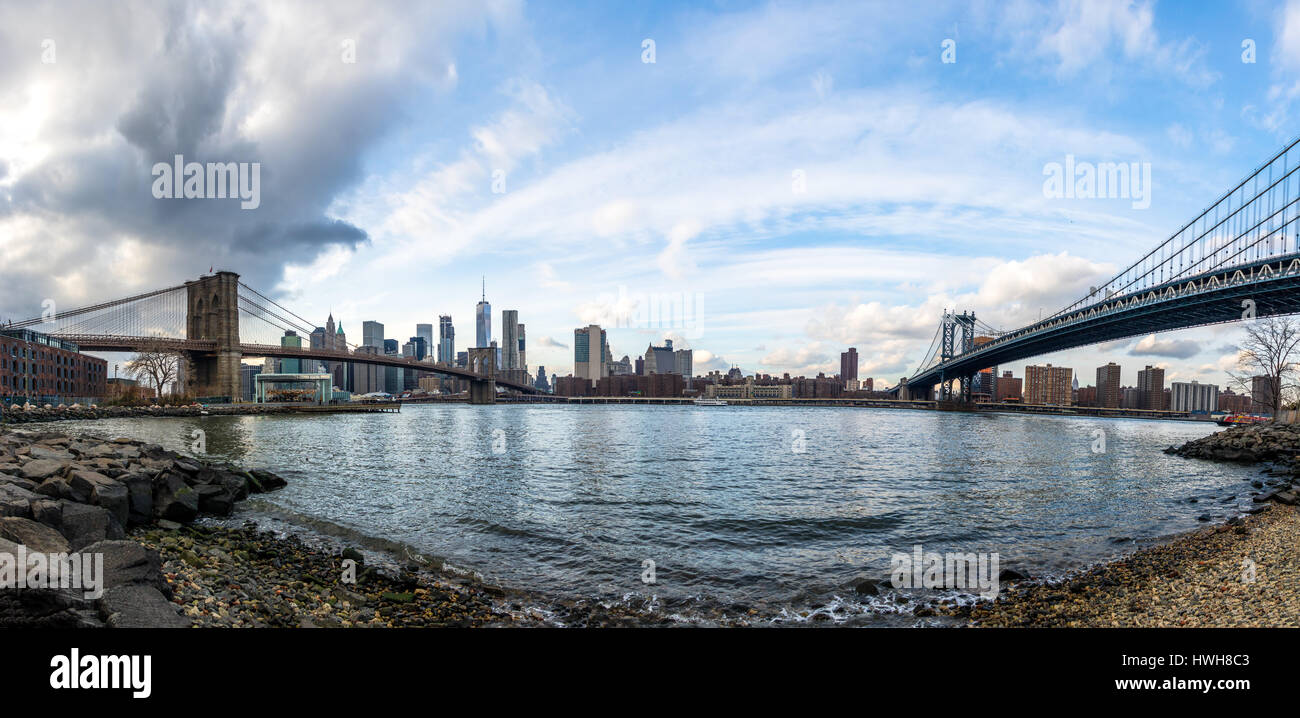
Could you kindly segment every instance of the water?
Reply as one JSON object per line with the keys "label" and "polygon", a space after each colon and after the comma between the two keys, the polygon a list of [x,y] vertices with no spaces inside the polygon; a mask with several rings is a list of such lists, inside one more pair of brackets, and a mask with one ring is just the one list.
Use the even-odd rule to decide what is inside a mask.
{"label": "water", "polygon": [[[61,424],[63,431],[140,438],[188,453],[193,429],[203,428],[209,455],[282,473],[290,485],[243,512],[301,515],[367,536],[398,541],[499,583],[551,596],[626,601],[654,596],[677,613],[743,605],[770,619],[833,611],[836,620],[897,610],[899,595],[862,599],[850,588],[858,579],[888,577],[891,556],[921,544],[928,551],[998,552],[1001,562],[1036,576],[1058,575],[1198,526],[1198,515],[1229,516],[1248,505],[1248,484],[1259,470],[1166,456],[1160,449],[1214,432],[1210,423],[813,407],[577,406],[406,405],[400,414],[122,419]],[[641,581],[646,559],[655,562],[656,584]],[[1105,433],[1105,452],[1094,452],[1099,429]]]}

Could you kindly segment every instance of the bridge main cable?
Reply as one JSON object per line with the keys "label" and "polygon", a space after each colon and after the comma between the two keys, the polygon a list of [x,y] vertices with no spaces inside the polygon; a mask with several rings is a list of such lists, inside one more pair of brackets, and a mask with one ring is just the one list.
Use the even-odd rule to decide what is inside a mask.
{"label": "bridge main cable", "polygon": [[184,289],[185,285],[180,285],[95,305],[57,313],[51,317],[39,317],[23,320],[12,324],[14,328],[28,327],[48,322],[81,315],[87,313],[115,307],[136,301],[153,297],[179,290]]}

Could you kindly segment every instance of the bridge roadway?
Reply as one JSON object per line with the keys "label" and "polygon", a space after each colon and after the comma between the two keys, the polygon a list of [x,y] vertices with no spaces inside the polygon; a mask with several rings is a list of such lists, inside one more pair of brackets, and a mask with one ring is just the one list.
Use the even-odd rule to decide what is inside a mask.
{"label": "bridge roadway", "polygon": [[[245,356],[306,359],[407,368],[473,381],[482,381],[488,378],[467,369],[423,362],[412,358],[389,355],[369,354],[357,354],[345,351],[335,351],[256,344],[238,344],[240,353]],[[59,338],[76,344],[84,351],[136,352],[157,349],[180,352],[216,351],[218,343],[214,341],[105,335],[57,334]],[[494,380],[498,386],[526,393],[540,393],[532,385],[506,380],[497,375]]]}
{"label": "bridge roadway", "polygon": [[1255,317],[1300,313],[1300,252],[1165,283],[1139,293],[1113,297],[1079,309],[1065,316],[1053,317],[1002,336],[972,351],[926,369],[906,380],[908,392],[924,396],[945,377],[959,378],[1016,360],[1113,340],[1178,329],[1246,319],[1244,301],[1254,301]]}

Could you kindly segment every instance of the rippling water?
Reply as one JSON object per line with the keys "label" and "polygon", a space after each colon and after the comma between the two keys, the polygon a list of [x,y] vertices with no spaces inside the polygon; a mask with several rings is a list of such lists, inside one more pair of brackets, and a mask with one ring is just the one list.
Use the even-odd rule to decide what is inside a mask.
{"label": "rippling water", "polygon": [[[147,439],[187,452],[194,428],[205,430],[208,454],[285,474],[290,486],[266,499],[273,505],[366,535],[399,541],[508,585],[556,596],[621,599],[631,595],[757,606],[769,614],[817,610],[854,594],[848,587],[862,577],[887,577],[890,556],[920,544],[928,551],[998,552],[1002,563],[1039,575],[1064,572],[1196,526],[1198,515],[1227,516],[1247,503],[1247,480],[1259,470],[1166,456],[1160,449],[1215,431],[1210,423],[977,414],[852,408],[454,405],[406,405],[400,414],[129,419],[65,423],[66,431]],[[642,583],[643,560],[656,562],[656,584]],[[1105,431],[1105,452],[1093,452],[1098,430]]]}

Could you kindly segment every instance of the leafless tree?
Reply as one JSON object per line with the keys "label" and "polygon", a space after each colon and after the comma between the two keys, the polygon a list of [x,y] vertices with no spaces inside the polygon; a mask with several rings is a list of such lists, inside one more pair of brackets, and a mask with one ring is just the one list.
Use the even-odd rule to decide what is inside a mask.
{"label": "leafless tree", "polygon": [[133,356],[126,364],[127,373],[138,380],[152,383],[160,398],[163,394],[164,387],[178,378],[180,354],[160,343],[146,345],[141,352]]}
{"label": "leafless tree", "polygon": [[1250,321],[1245,324],[1246,336],[1240,344],[1236,369],[1228,371],[1232,385],[1251,395],[1256,402],[1276,417],[1279,411],[1300,388],[1296,362],[1300,347],[1300,321],[1290,316],[1271,316]]}

